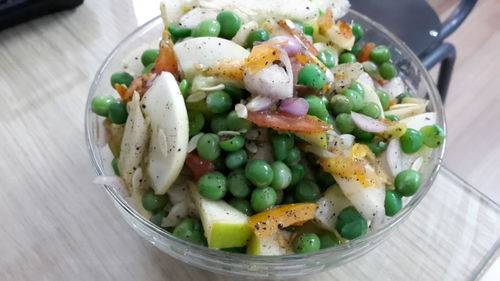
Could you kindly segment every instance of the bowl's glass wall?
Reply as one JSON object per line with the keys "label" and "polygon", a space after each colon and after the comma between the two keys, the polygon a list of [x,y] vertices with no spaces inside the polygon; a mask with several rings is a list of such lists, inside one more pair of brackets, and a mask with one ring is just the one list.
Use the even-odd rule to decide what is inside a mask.
{"label": "bowl's glass wall", "polygon": [[[142,236],[166,253],[185,262],[213,272],[236,275],[249,276],[256,278],[282,278],[295,277],[320,271],[326,268],[340,265],[350,261],[368,252],[385,239],[406,216],[413,210],[430,188],[438,170],[444,150],[444,145],[433,151],[431,162],[424,170],[423,175],[426,180],[419,191],[409,201],[400,213],[386,222],[377,230],[362,237],[336,247],[311,254],[267,257],[229,253],[190,244],[174,237],[142,217],[136,212],[131,204],[114,189],[106,187],[115,204],[127,222]],[[145,43],[158,41],[162,28],[161,20],[156,18],[143,26],[124,40],[110,55],[97,74],[91,88],[86,108],[86,130],[90,156],[99,175],[114,175],[110,165],[112,156],[108,148],[103,142],[103,132],[102,119],[90,112],[90,102],[94,96],[114,93],[108,80],[112,73],[120,69],[123,65],[123,58]],[[347,22],[353,21],[362,25],[366,31],[364,40],[387,45],[393,53],[393,59],[399,70],[406,84],[420,97],[424,97],[430,100],[428,110],[438,112],[438,125],[445,127],[444,116],[440,99],[437,91],[429,75],[413,53],[402,43],[382,27],[356,12],[351,12],[343,19]]]}

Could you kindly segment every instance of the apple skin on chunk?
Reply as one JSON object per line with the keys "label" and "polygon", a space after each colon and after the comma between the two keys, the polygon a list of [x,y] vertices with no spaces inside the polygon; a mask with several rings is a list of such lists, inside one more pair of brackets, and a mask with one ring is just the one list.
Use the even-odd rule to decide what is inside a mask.
{"label": "apple skin on chunk", "polygon": [[205,236],[207,239],[209,248],[225,248],[242,247],[247,244],[251,234],[251,229],[247,225],[248,221],[248,217],[222,200],[212,200],[204,198],[200,195],[197,185],[191,182],[190,181],[189,186],[192,198],[199,213],[201,221],[203,225]]}

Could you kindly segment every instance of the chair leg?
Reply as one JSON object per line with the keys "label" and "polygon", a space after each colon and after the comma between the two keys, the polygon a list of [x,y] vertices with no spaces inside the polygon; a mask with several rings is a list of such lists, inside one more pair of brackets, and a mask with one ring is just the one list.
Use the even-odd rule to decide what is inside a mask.
{"label": "chair leg", "polygon": [[432,68],[432,67],[441,62],[438,79],[437,86],[441,96],[443,103],[444,103],[446,98],[456,58],[456,49],[452,44],[448,43],[444,43],[437,47],[434,51],[423,58],[422,61],[423,65],[428,69]]}

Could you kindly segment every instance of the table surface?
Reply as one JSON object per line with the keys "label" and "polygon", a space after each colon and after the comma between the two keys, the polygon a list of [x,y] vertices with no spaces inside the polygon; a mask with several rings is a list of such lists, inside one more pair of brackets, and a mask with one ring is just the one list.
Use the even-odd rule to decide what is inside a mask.
{"label": "table surface", "polygon": [[[0,280],[230,280],[230,278],[206,272],[181,263],[164,254],[133,232],[120,216],[103,189],[90,184],[96,173],[90,164],[84,139],[83,116],[87,92],[94,74],[105,57],[118,42],[135,28],[156,14],[156,1],[87,0],[84,5],[75,10],[40,19],[0,33],[0,102],[4,107],[0,112],[0,186],[0,259]],[[474,280],[499,248],[500,216],[499,206],[487,199],[447,170],[443,169],[428,195],[404,224],[382,245],[364,257],[345,266],[310,277],[311,280]]]}

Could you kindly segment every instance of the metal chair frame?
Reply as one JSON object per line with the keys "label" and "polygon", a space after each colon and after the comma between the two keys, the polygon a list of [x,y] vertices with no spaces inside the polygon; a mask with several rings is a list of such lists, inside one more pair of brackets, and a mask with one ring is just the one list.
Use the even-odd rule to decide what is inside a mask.
{"label": "metal chair frame", "polygon": [[443,41],[454,32],[463,23],[474,7],[478,0],[461,0],[459,4],[448,18],[444,22],[441,29],[442,30],[437,33],[438,43],[427,49],[420,57],[423,64],[428,70],[441,62],[438,79],[437,86],[444,103],[446,98],[456,58],[456,48],[451,44]]}

